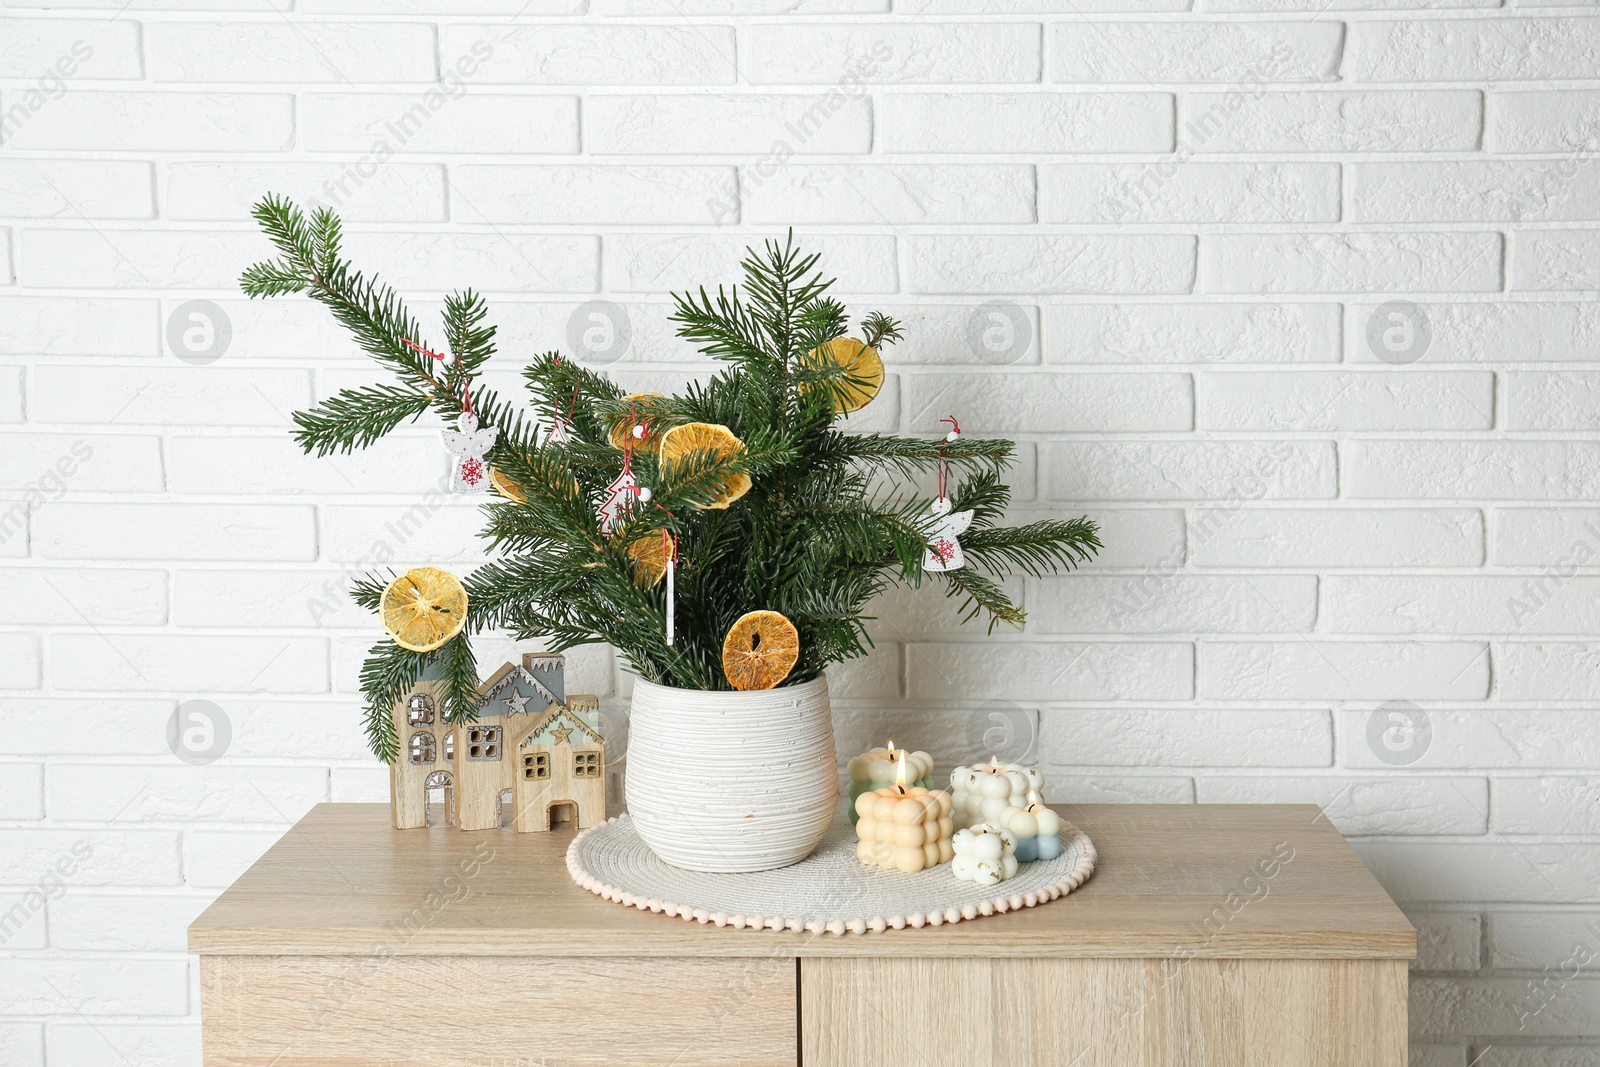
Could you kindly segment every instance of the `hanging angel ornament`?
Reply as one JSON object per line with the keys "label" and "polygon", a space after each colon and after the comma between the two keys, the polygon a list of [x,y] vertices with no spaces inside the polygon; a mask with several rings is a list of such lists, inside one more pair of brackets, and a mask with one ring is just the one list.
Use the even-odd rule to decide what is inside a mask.
{"label": "hanging angel ornament", "polygon": [[922,524],[930,546],[925,553],[923,565],[924,571],[945,572],[964,568],[964,557],[958,537],[970,527],[974,516],[974,510],[952,513],[952,503],[947,495],[948,467],[942,456],[944,444],[954,444],[961,436],[958,421],[953,416],[939,421],[949,423],[952,427],[939,447],[938,494]]}
{"label": "hanging angel ornament", "polygon": [[474,493],[487,491],[489,469],[485,455],[498,439],[498,429],[491,427],[480,429],[478,419],[472,411],[463,411],[459,419],[457,430],[443,430],[444,447],[453,457],[451,487],[454,492]]}
{"label": "hanging angel ornament", "polygon": [[964,557],[958,537],[970,527],[974,516],[974,510],[951,513],[952,504],[948,497],[942,495],[932,502],[929,516],[924,518],[923,525],[929,544],[922,566],[925,571],[945,572],[964,568]]}

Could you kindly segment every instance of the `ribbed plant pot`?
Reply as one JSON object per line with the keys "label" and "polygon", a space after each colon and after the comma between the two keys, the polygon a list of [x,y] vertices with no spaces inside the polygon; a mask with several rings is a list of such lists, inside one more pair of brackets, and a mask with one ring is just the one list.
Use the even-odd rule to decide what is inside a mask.
{"label": "ribbed plant pot", "polygon": [[831,824],[838,801],[837,766],[826,677],[802,684],[763,691],[713,692],[672,688],[637,679],[632,695],[625,786],[628,811],[640,838],[663,861],[684,869],[723,873],[754,872],[787,866],[806,858],[818,845]]}

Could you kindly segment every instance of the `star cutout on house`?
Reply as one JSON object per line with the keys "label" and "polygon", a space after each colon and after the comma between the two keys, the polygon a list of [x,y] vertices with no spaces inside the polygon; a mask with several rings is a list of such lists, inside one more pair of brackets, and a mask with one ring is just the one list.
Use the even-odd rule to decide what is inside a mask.
{"label": "star cutout on house", "polygon": [[526,705],[529,699],[519,691],[513,688],[510,694],[505,699],[505,703],[508,709],[508,713],[515,715],[526,714]]}
{"label": "star cutout on house", "polygon": [[561,723],[557,728],[552,731],[552,735],[557,743],[567,743],[572,731],[571,727],[565,723]]}

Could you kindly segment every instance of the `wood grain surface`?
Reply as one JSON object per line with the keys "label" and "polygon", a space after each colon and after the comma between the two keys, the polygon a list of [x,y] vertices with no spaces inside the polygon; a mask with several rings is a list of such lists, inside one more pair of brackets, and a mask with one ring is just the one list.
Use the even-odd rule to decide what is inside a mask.
{"label": "wood grain surface", "polygon": [[879,1067],[891,1063],[930,1067],[1011,1067],[1052,1064],[1079,1067],[1404,1067],[1407,1056],[1407,964],[1399,960],[1047,959],[913,959],[821,958],[802,960],[803,1063],[810,1067]]}
{"label": "wood grain surface", "polygon": [[1412,958],[1416,933],[1319,809],[1300,805],[1055,805],[1064,818],[1087,831],[1100,851],[1096,872],[1086,884],[1061,900],[1023,911],[937,928],[835,937],[719,929],[631,909],[595,897],[572,883],[563,860],[571,834],[517,834],[509,830],[392,829],[387,804],[319,804],[189,927],[189,948],[199,954],[414,955],[787,957],[800,956],[969,956],[1300,958]]}

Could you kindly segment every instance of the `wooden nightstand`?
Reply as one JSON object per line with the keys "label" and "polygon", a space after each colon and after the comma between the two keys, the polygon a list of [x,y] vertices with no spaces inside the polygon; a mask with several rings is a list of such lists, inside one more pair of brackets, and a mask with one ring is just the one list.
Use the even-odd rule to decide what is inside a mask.
{"label": "wooden nightstand", "polygon": [[305,817],[189,928],[189,947],[201,956],[202,1012],[207,1067],[346,1067],[392,1065],[499,1067],[766,1065],[805,1063],[806,1067],[1141,1067],[1178,1064],[1211,1067],[1405,1067],[1407,1043],[1407,965],[1415,953],[1415,931],[1316,806],[1056,805],[1059,812],[1091,834],[1101,854],[1095,876],[1069,897],[1043,906],[939,928],[818,937],[699,926],[603,901],[570,882],[563,858],[571,835],[391,829],[385,805],[322,804]]}

